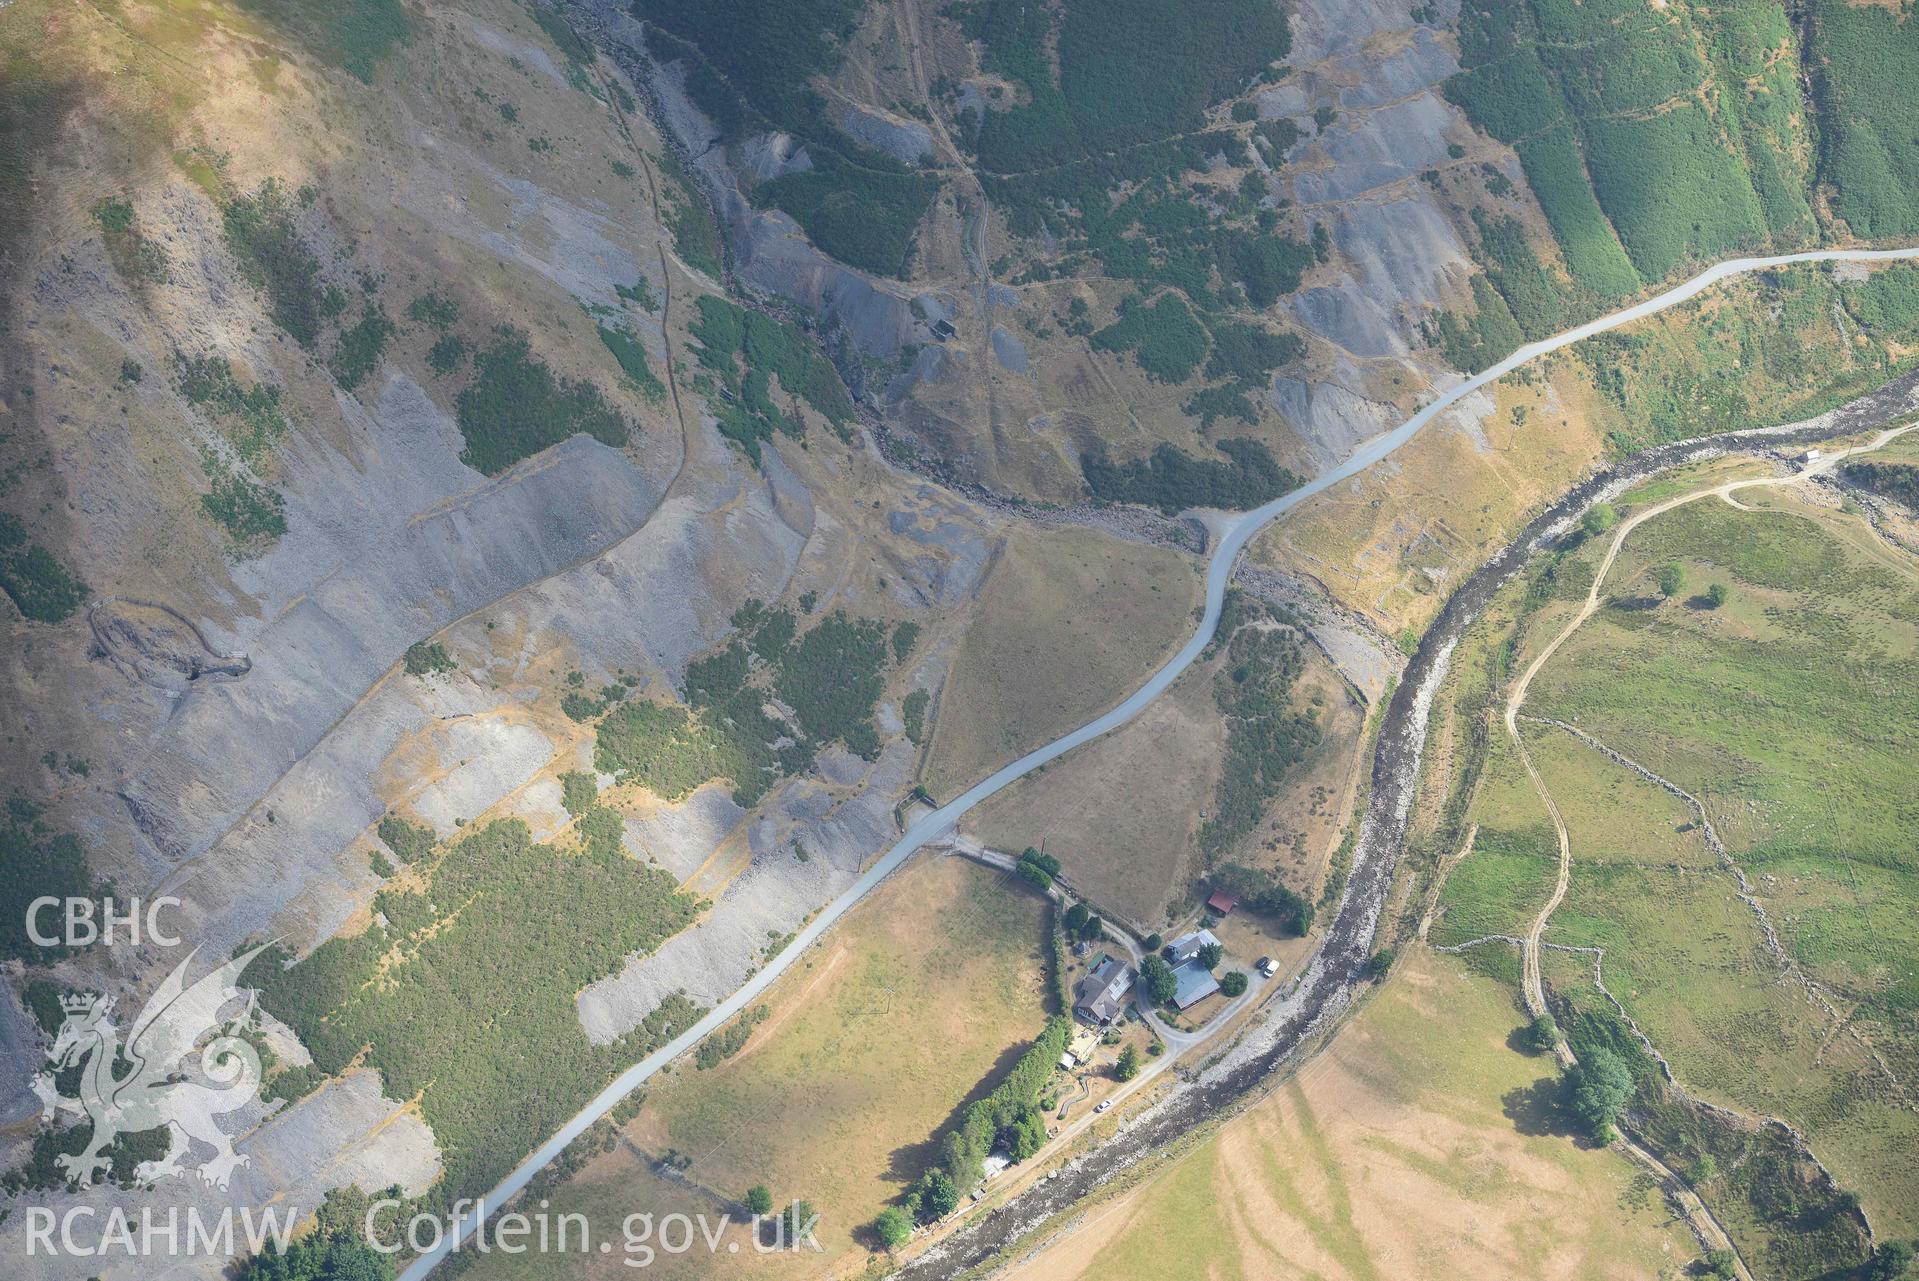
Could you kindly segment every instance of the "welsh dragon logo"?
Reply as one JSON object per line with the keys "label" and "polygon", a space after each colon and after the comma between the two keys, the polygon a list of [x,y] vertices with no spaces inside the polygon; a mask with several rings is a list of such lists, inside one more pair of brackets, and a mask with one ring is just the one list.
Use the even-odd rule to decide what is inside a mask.
{"label": "welsh dragon logo", "polygon": [[[210,1186],[225,1190],[234,1169],[250,1163],[214,1121],[214,1116],[242,1108],[256,1097],[263,1073],[257,1052],[241,1035],[253,1025],[253,997],[234,983],[260,947],[242,953],[189,986],[184,977],[198,949],[173,970],[141,1010],[122,1043],[111,1017],[113,998],[69,993],[60,999],[64,1017],[49,1054],[53,1067],[37,1075],[32,1085],[42,1101],[44,1120],[66,1113],[91,1119],[91,1140],[81,1153],[56,1157],[59,1167],[79,1186],[89,1186],[111,1163],[106,1151],[117,1135],[167,1127],[168,1148],[161,1160],[140,1162],[133,1175],[143,1185],[192,1169]],[[76,1098],[60,1094],[55,1074],[83,1063]],[[214,1155],[191,1168],[182,1164],[194,1141],[214,1149]],[[238,1016],[222,1019],[220,1010],[243,998],[247,1003]],[[198,1074],[190,1074],[191,1060],[197,1060]]]}

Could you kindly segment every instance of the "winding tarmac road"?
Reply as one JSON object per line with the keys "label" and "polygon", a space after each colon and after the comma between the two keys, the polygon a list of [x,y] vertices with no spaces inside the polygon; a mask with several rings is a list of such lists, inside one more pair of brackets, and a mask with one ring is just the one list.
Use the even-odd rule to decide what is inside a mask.
{"label": "winding tarmac road", "polygon": [[[1919,260],[1919,247],[1877,250],[1823,250],[1725,261],[1662,293],[1549,338],[1523,346],[1490,368],[1451,387],[1397,428],[1368,441],[1344,461],[1295,490],[1253,510],[1227,517],[1207,568],[1205,610],[1197,628],[1180,650],[1140,688],[1107,713],[1018,759],[919,820],[847,890],[825,908],[767,965],[683,1034],[621,1074],[485,1196],[478,1210],[453,1224],[437,1248],[420,1256],[401,1273],[401,1281],[421,1281],[483,1223],[486,1215],[520,1191],[571,1142],[667,1064],[688,1051],[754,1002],[831,926],[925,844],[951,833],[962,815],[1032,771],[1130,721],[1163,692],[1203,651],[1218,623],[1228,582],[1239,554],[1264,526],[1309,498],[1355,476],[1390,455],[1461,400],[1532,360],[1685,302],[1718,283],[1737,276],[1799,264]],[[1349,897],[1363,885],[1385,894],[1378,877],[1353,877],[1348,886]],[[1377,906],[1364,915],[1376,922]]]}

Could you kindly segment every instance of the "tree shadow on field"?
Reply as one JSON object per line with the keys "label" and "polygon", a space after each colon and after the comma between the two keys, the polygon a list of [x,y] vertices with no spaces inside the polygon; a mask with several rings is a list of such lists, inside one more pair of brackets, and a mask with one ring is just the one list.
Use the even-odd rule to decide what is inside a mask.
{"label": "tree shadow on field", "polygon": [[886,1252],[890,1249],[870,1221],[851,1228],[849,1233],[854,1243],[876,1255]]}
{"label": "tree shadow on field", "polygon": [[1532,1085],[1509,1090],[1502,1098],[1502,1109],[1507,1118],[1512,1121],[1517,1132],[1530,1137],[1579,1138],[1584,1132],[1564,1106],[1562,1080],[1555,1075],[1537,1079]]}
{"label": "tree shadow on field", "polygon": [[909,1185],[938,1161],[940,1138],[956,1126],[972,1104],[990,1095],[1000,1081],[1004,1080],[1030,1047],[1030,1043],[1022,1041],[1006,1048],[975,1086],[931,1132],[926,1140],[901,1146],[890,1153],[885,1178]]}
{"label": "tree shadow on field", "polygon": [[1541,1059],[1549,1057],[1549,1051],[1542,1051],[1533,1044],[1531,1037],[1531,1029],[1529,1024],[1522,1023],[1514,1027],[1509,1033],[1504,1043],[1510,1051],[1530,1059]]}

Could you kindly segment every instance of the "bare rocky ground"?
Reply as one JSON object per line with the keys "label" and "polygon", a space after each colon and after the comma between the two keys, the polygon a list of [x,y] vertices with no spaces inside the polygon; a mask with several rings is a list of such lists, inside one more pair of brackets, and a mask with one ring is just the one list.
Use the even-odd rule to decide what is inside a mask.
{"label": "bare rocky ground", "polygon": [[[843,449],[816,426],[807,449],[770,448],[763,473],[746,466],[687,389],[654,403],[623,389],[582,308],[621,308],[615,285],[673,297],[663,315],[625,309],[657,372],[683,360],[689,296],[718,287],[675,257],[643,181],[617,181],[607,160],[676,145],[689,156],[725,224],[734,288],[808,309],[856,355],[843,365],[865,406],[939,451],[959,479],[1036,498],[1078,497],[1078,450],[1102,433],[1141,453],[1155,440],[1191,441],[1191,423],[1119,363],[1021,335],[1055,305],[1049,286],[1014,288],[989,276],[1004,234],[950,195],[928,216],[918,281],[880,281],[820,256],[783,214],[753,209],[670,67],[652,79],[645,112],[616,127],[514,5],[421,6],[422,29],[368,89],[280,45],[271,93],[245,41],[210,38],[188,130],[242,191],[271,176],[327,192],[303,226],[331,254],[349,252],[386,279],[390,313],[430,286],[451,288],[474,315],[520,324],[555,367],[615,394],[636,430],[625,451],[576,437],[489,479],[460,462],[461,435],[413,340],[350,394],[278,332],[221,244],[217,212],[176,164],[122,171],[111,141],[77,127],[65,169],[47,174],[46,215],[24,276],[24,359],[74,564],[100,602],[56,630],[10,622],[0,692],[23,709],[6,774],[55,793],[49,819],[83,833],[103,875],[187,900],[188,936],[218,954],[250,936],[284,935],[301,952],[365,918],[375,889],[370,828],[390,808],[437,826],[518,815],[544,836],[562,825],[555,774],[590,765],[590,742],[555,706],[562,674],[636,674],[641,694],[668,697],[742,601],[818,592],[822,608],[921,621],[934,633],[905,685],[936,692],[1011,511],[900,475],[868,444]],[[1421,354],[1424,314],[1467,297],[1463,213],[1419,174],[1512,158],[1474,135],[1434,89],[1455,65],[1445,39],[1411,22],[1409,0],[1304,0],[1295,17],[1294,79],[1261,98],[1261,114],[1300,118],[1299,163],[1269,185],[1329,231],[1336,252],[1277,316],[1313,336],[1306,374],[1274,381],[1264,432],[1289,464],[1309,472],[1382,428],[1446,373]],[[917,757],[890,717],[878,762],[831,756],[745,813],[711,785],[677,806],[620,794],[631,852],[665,865],[713,903],[701,923],[579,995],[582,1026],[602,1042],[631,1026],[669,991],[717,998],[894,838],[893,806],[913,781]],[[360,1071],[281,1114],[249,1116],[240,1200],[308,1205],[341,1182],[425,1184],[439,1160],[426,1126]],[[264,556],[236,557],[198,512],[198,448],[216,435],[163,376],[173,349],[216,353],[286,388],[293,427],[274,464],[290,531]],[[141,295],[118,279],[86,214],[101,182],[126,187],[171,260],[169,281]],[[151,950],[64,962],[55,980],[121,991],[135,1005],[173,959]],[[1327,613],[1315,634],[1358,687],[1384,688],[1387,651],[1358,623]],[[924,126],[841,85],[848,129],[902,155]],[[614,0],[574,5],[619,69],[642,72],[643,34]],[[11,998],[0,1002],[0,1080],[19,1081],[40,1064],[41,1040]],[[1306,1027],[1372,920],[1342,918],[1340,942],[1283,1027]],[[560,139],[554,158],[534,157],[471,92],[476,83],[518,101],[522,134]],[[9,1161],[33,1132],[30,1095],[0,1098],[0,1156]],[[457,670],[424,680],[399,670],[405,647],[429,636],[448,648]],[[764,175],[806,162],[787,139],[763,137],[736,161]],[[49,745],[93,760],[88,779],[49,779],[35,761]],[[77,1199],[36,1193],[0,1226],[0,1249],[18,1250],[25,1206]],[[145,382],[109,392],[123,358],[146,365]],[[1355,862],[1355,896],[1379,873],[1370,854]],[[93,1260],[90,1273],[137,1276],[140,1268]],[[96,1190],[88,1204],[132,1204],[133,1194]],[[959,329],[949,345],[931,341],[936,318]],[[948,37],[928,36],[940,58],[964,54]],[[1151,518],[1132,537],[1173,537]],[[215,1200],[180,1181],[167,1195]]]}
{"label": "bare rocky ground", "polygon": [[[8,783],[48,795],[37,753],[50,744],[92,762],[89,775],[57,781],[47,819],[86,838],[95,870],[125,891],[182,897],[182,934],[209,959],[252,937],[282,937],[299,952],[365,921],[376,888],[371,827],[393,808],[450,836],[457,823],[514,815],[545,836],[564,825],[555,774],[590,764],[590,738],[556,710],[562,674],[580,669],[594,685],[625,672],[648,697],[676,697],[689,659],[722,637],[741,602],[815,592],[821,610],[922,621],[930,637],[901,686],[936,689],[1006,518],[889,470],[867,444],[842,445],[816,425],[807,449],[773,445],[757,471],[720,438],[696,397],[647,401],[620,385],[581,308],[619,306],[615,284],[675,296],[665,316],[628,311],[657,371],[679,356],[688,294],[712,287],[665,258],[644,183],[613,181],[606,158],[633,157],[605,107],[572,86],[523,10],[484,4],[426,12],[414,42],[368,91],[284,47],[279,97],[261,92],[244,50],[216,40],[208,57],[237,63],[206,92],[198,124],[223,150],[230,185],[323,180],[328,194],[302,225],[315,241],[380,269],[396,320],[414,294],[439,286],[480,318],[511,319],[564,374],[593,379],[629,415],[634,441],[620,450],[578,436],[490,478],[466,466],[452,407],[404,340],[355,392],[343,390],[277,331],[222,244],[218,216],[185,174],[165,162],[122,178],[77,135],[82,165],[48,175],[49,208],[20,297],[33,393],[57,485],[80,536],[55,548],[98,593],[92,605],[51,630],[10,620],[1,681],[26,733],[6,758]],[[891,710],[881,717],[890,744],[873,765],[838,752],[746,814],[710,786],[676,807],[616,788],[608,798],[631,814],[629,849],[672,869],[713,902],[710,913],[670,947],[582,994],[582,1020],[597,1038],[632,1024],[673,989],[716,999],[888,843],[918,759]],[[247,1111],[237,1148],[252,1159],[226,1194],[174,1179],[160,1191],[37,1192],[12,1199],[0,1246],[22,1260],[28,1206],[316,1205],[329,1186],[425,1188],[440,1169],[434,1137],[410,1105],[383,1097],[377,1073],[358,1069],[291,1107]],[[289,530],[262,555],[235,554],[198,511],[196,443],[218,433],[171,385],[170,351],[224,353],[243,377],[282,385],[291,428],[272,463]],[[84,209],[100,180],[123,181],[171,266],[168,281],[140,295],[119,280]],[[24,1084],[43,1061],[44,1042],[9,986],[0,1006],[0,1162],[11,1166],[38,1127],[38,1102]],[[462,124],[472,81],[516,91],[525,122],[584,152],[544,171]],[[84,954],[49,971],[55,983],[115,991],[132,1011],[179,957],[154,947]],[[449,675],[409,677],[399,665],[407,646],[431,636],[455,659]],[[325,99],[345,115],[332,136],[301,131]],[[139,1261],[88,1260],[85,1274],[144,1276]],[[70,1276],[74,1261],[36,1261],[20,1276]],[[145,365],[143,381],[114,390],[123,358]],[[282,1028],[282,1060],[306,1059]],[[437,75],[470,77],[437,97]],[[642,117],[624,127],[657,148]]]}
{"label": "bare rocky ground", "polygon": [[1045,1227],[1056,1231],[1081,1202],[1203,1125],[1269,1090],[1331,1031],[1365,982],[1364,972],[1403,846],[1434,696],[1444,682],[1455,645],[1495,592],[1540,550],[1569,533],[1584,510],[1664,471],[1731,453],[1768,453],[1884,427],[1919,410],[1919,370],[1830,412],[1802,422],[1660,446],[1593,474],[1537,516],[1454,592],[1410,660],[1379,724],[1371,767],[1371,788],[1356,843],[1350,880],[1317,951],[1293,984],[1263,1007],[1253,1025],[1144,1111],[1128,1119],[1116,1137],[925,1252],[894,1275],[911,1280],[956,1276],[995,1260]]}
{"label": "bare rocky ground", "polygon": [[1270,569],[1248,564],[1240,566],[1233,579],[1236,585],[1271,603],[1294,611],[1304,619],[1306,633],[1368,705],[1377,702],[1404,667],[1405,654],[1365,616],[1341,605],[1313,583]]}
{"label": "bare rocky ground", "polygon": [[[1090,355],[1081,340],[1033,337],[1071,291],[1108,310],[1119,295],[1105,286],[1059,282],[1014,286],[993,279],[981,257],[978,209],[966,199],[938,199],[920,230],[918,261],[926,265],[908,282],[877,278],[835,262],[814,249],[784,213],[753,208],[739,192],[743,173],[766,177],[811,163],[791,138],[765,134],[732,151],[715,144],[720,131],[687,100],[678,62],[651,72],[642,27],[613,0],[579,0],[574,9],[616,60],[648,82],[661,129],[690,157],[724,223],[735,284],[814,312],[825,332],[844,336],[853,355],[842,367],[894,427],[930,450],[947,479],[1054,501],[1073,501],[1081,492],[1078,451],[1098,439],[1123,455],[1148,452],[1160,440],[1190,448],[1192,421],[1177,409],[1185,395],[1148,382],[1123,359]],[[1522,183],[1500,202],[1484,194],[1482,165],[1519,177],[1515,157],[1474,130],[1438,90],[1458,66],[1450,35],[1413,21],[1410,0],[1370,0],[1358,6],[1306,0],[1294,10],[1293,75],[1257,96],[1261,117],[1294,119],[1302,134],[1282,172],[1260,163],[1273,199],[1303,211],[1302,235],[1324,225],[1335,251],[1270,318],[1311,338],[1306,374],[1275,374],[1259,433],[1293,469],[1310,474],[1403,417],[1421,391],[1457,377],[1428,351],[1423,326],[1435,313],[1469,304],[1471,207],[1494,206],[1538,230],[1545,224]],[[945,19],[921,24],[924,60],[957,81],[977,73],[963,42],[943,39]],[[837,93],[878,92],[880,76],[856,50]],[[988,259],[1011,246],[988,214],[983,235]],[[962,196],[968,181],[959,160],[931,147]],[[890,115],[888,102],[853,102],[848,118]],[[955,325],[957,335],[942,344],[930,328],[939,319]],[[1432,22],[1450,22],[1458,6],[1446,0]],[[1323,107],[1336,116],[1323,130],[1313,117]],[[869,371],[897,371],[869,382]]]}

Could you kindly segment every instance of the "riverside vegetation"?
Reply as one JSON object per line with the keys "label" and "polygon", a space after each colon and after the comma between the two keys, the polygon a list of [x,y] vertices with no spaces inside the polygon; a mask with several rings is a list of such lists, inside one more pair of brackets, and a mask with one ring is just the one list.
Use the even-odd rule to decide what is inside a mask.
{"label": "riverside vegetation", "polygon": [[[1918,1143],[1898,1065],[1913,1062],[1908,986],[1919,940],[1905,927],[1915,892],[1910,814],[1885,799],[1900,793],[1919,640],[1919,579],[1855,517],[1782,499],[1748,513],[1706,500],[1671,510],[1633,531],[1608,579],[1604,606],[1539,675],[1527,712],[1565,722],[1698,797],[1726,853],[1715,856],[1689,806],[1560,728],[1520,723],[1570,831],[1574,858],[1567,894],[1548,924],[1547,942],[1586,951],[1545,953],[1553,1012],[1584,1068],[1563,1099],[1579,1126],[1601,1135],[1617,1124],[1687,1178],[1762,1276],[1879,1275],[1919,1224],[1919,1211],[1900,1177]],[[1476,736],[1451,760],[1448,811],[1478,826],[1468,854],[1447,874],[1430,938],[1443,946],[1523,932],[1551,891],[1557,862],[1555,834],[1504,742]],[[1450,701],[1454,724],[1475,725],[1535,638],[1531,617],[1584,599],[1604,537],[1573,538],[1501,593],[1459,649]],[[1518,962],[1504,945],[1488,941],[1464,952],[1470,965],[1518,987]],[[1809,1154],[1788,1131],[1756,1119],[1782,1117],[1806,1137]],[[1618,504],[1623,514],[1646,499],[1630,491]],[[1715,608],[1703,593],[1707,583],[1724,587]],[[1459,834],[1429,847],[1451,854]]]}

